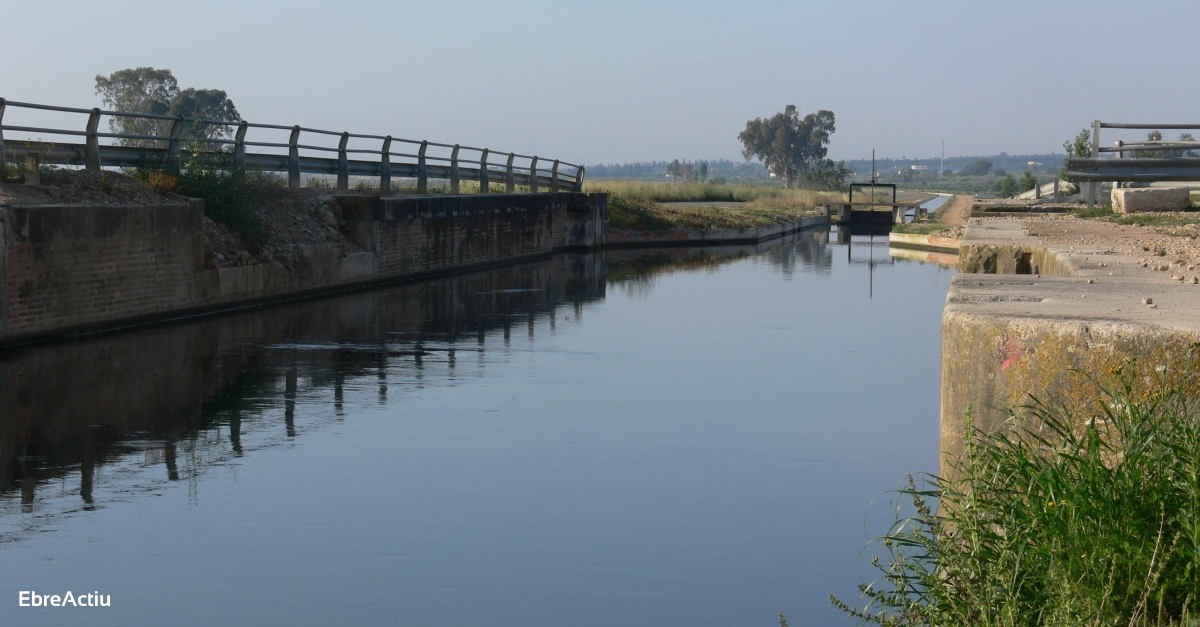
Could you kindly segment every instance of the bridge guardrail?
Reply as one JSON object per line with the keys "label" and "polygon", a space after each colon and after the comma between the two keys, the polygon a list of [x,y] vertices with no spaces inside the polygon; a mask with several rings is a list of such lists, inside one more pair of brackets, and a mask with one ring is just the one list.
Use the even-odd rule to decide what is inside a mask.
{"label": "bridge guardrail", "polygon": [[[416,178],[419,193],[427,193],[429,178],[449,180],[451,193],[459,193],[461,180],[479,181],[481,193],[489,193],[493,184],[503,184],[509,193],[518,185],[528,186],[531,192],[582,191],[585,169],[582,165],[515,153],[499,153],[483,148],[394,137],[260,123],[66,107],[11,101],[0,97],[0,174],[5,173],[8,161],[36,153],[41,163],[77,166],[96,171],[104,167],[159,166],[178,173],[182,163],[189,160],[238,172],[249,170],[287,172],[290,187],[299,188],[302,173],[336,175],[338,189],[348,189],[350,176],[379,177],[381,194],[391,193],[392,178]],[[3,125],[4,113],[9,107],[88,115],[82,130],[11,125]],[[104,116],[168,121],[172,124],[168,135],[100,132],[100,122]],[[83,143],[73,143],[4,139],[5,131],[85,138]],[[288,142],[254,141],[246,139],[252,129],[289,131]],[[337,148],[300,142],[303,134],[338,138]],[[160,143],[161,147],[101,143],[102,139]],[[349,147],[350,140],[380,141],[378,149]],[[250,148],[286,149],[286,154],[247,150]],[[449,156],[429,155],[429,148],[449,150]],[[300,151],[336,153],[333,157],[311,156]],[[394,151],[395,144],[411,146],[408,152]],[[350,157],[359,154],[378,155],[370,160]],[[200,131],[216,127],[221,130],[212,136]],[[501,163],[488,160],[495,155],[505,160]],[[199,149],[206,145],[216,146],[211,150]],[[472,153],[468,159],[461,152]]]}
{"label": "bridge guardrail", "polygon": [[[1100,145],[1101,130],[1105,128],[1115,129],[1168,130],[1200,130],[1200,125],[1173,124],[1112,123],[1095,120],[1092,125],[1091,157],[1066,159],[1067,179],[1072,182],[1088,183],[1087,207],[1090,211],[1094,205],[1099,182],[1145,182],[1168,181],[1200,181],[1200,157],[1126,157],[1125,153],[1176,151],[1187,151],[1200,149],[1200,141],[1166,140],[1119,141],[1110,147]],[[1116,153],[1116,159],[1101,159],[1101,153]]]}

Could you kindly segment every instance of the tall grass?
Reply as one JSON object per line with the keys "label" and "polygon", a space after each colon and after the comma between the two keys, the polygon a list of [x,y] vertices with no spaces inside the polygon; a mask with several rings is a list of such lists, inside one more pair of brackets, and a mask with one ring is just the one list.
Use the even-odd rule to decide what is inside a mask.
{"label": "tall grass", "polygon": [[877,581],[860,587],[866,605],[856,609],[831,596],[833,603],[861,621],[884,625],[1103,626],[1197,625],[1195,606],[1200,597],[1200,426],[1195,401],[1178,388],[1167,387],[1162,376],[1138,376],[1139,365],[1131,361],[1104,382],[1094,382],[1096,401],[1084,416],[1049,401],[1037,400],[1010,411],[1010,420],[1000,432],[970,431],[963,454],[950,462],[947,477],[930,477],[922,488],[911,478],[901,497],[911,502],[914,514],[898,521],[880,541],[883,557],[871,559],[882,574]]}
{"label": "tall grass", "polygon": [[[677,227],[693,229],[748,228],[797,218],[812,212],[817,205],[843,196],[839,193],[784,188],[776,186],[720,185],[709,183],[674,183],[612,180],[584,181],[584,191],[609,193],[609,226],[613,228],[644,231],[662,231]],[[662,205],[677,202],[729,202],[744,203],[735,207],[701,208]]]}

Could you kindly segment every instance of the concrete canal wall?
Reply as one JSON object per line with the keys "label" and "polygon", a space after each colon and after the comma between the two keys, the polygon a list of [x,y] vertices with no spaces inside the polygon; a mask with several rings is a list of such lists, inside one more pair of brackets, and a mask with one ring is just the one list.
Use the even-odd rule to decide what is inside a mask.
{"label": "concrete canal wall", "polygon": [[1006,416],[1003,406],[1024,403],[1032,393],[1068,405],[1081,419],[1094,414],[1094,389],[1088,377],[1106,377],[1137,356],[1170,382],[1189,385],[1200,364],[1192,344],[1200,340],[1200,286],[1173,279],[1170,272],[1156,272],[1139,258],[1119,253],[1094,236],[1075,244],[1048,244],[1029,234],[1017,218],[971,218],[962,246],[962,272],[952,280],[942,321],[941,406],[941,447],[944,472],[947,455],[961,454],[969,409],[976,426],[986,429],[1000,428]]}
{"label": "concrete canal wall", "polygon": [[606,194],[553,193],[398,197],[338,196],[342,229],[362,250],[344,255],[331,246],[308,245],[296,255],[217,269],[205,263],[202,201],[156,205],[40,205],[0,207],[3,232],[0,266],[5,288],[0,296],[0,344],[11,344],[357,288],[386,282],[427,277],[550,256],[553,252],[587,250],[604,245],[607,220]]}
{"label": "concrete canal wall", "polygon": [[660,246],[691,246],[713,244],[754,244],[806,229],[829,224],[829,216],[817,215],[769,226],[746,229],[726,229],[710,231],[682,230],[659,233],[637,232],[616,232],[608,233],[606,246],[610,248],[636,248]]}

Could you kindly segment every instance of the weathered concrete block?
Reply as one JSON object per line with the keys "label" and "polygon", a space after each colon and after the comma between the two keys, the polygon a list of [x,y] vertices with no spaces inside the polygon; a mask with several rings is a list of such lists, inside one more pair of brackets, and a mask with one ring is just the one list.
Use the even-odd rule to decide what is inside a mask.
{"label": "weathered concrete block", "polygon": [[1114,189],[1111,194],[1113,210],[1118,213],[1124,214],[1140,212],[1171,211],[1181,211],[1188,208],[1190,200],[1190,189],[1181,188],[1134,188]]}

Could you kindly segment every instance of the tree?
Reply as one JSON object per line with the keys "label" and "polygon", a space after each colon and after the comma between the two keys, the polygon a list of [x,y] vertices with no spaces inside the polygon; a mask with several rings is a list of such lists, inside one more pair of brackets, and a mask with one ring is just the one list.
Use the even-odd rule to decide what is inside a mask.
{"label": "tree", "polygon": [[960,174],[966,176],[986,175],[991,169],[993,164],[989,161],[985,160],[976,160],[966,165],[961,169]]}
{"label": "tree", "polygon": [[1038,184],[1037,178],[1030,170],[1026,170],[1020,182],[1020,191],[1028,191],[1034,189]]}
{"label": "tree", "polygon": [[1001,197],[1007,198],[1016,195],[1020,190],[1018,181],[1008,172],[1002,179],[998,179],[993,186],[993,190],[998,192]]}
{"label": "tree", "polygon": [[679,180],[682,176],[682,165],[679,159],[675,159],[668,165],[666,170],[668,177],[672,180]]}
{"label": "tree", "polygon": [[[96,75],[96,93],[102,96],[104,107],[118,111],[164,115],[181,115],[185,117],[237,121],[242,120],[233,103],[222,90],[189,88],[181,91],[171,70],[143,67],[117,71],[107,77]],[[167,120],[119,117],[109,117],[110,130],[114,133],[134,135],[169,135],[172,122]],[[234,132],[231,127],[191,124],[188,137],[210,139],[228,138]],[[120,145],[153,147],[156,141],[125,138],[118,138]]]}
{"label": "tree", "polygon": [[1091,130],[1084,128],[1074,138],[1066,141],[1063,145],[1065,155],[1063,168],[1060,174],[1061,180],[1066,180],[1067,176],[1067,160],[1071,158],[1087,158],[1091,156]]}
{"label": "tree", "polygon": [[[170,70],[150,67],[120,70],[107,77],[96,75],[96,93],[102,96],[104,106],[110,109],[120,111],[166,115],[179,92],[176,80]],[[169,121],[140,118],[109,117],[110,132],[137,135],[167,135],[171,126]],[[118,144],[130,146],[153,146],[152,141],[120,138]]]}
{"label": "tree", "polygon": [[800,117],[795,105],[787,105],[784,111],[776,114],[770,118],[757,118],[747,122],[745,130],[738,134],[738,139],[744,144],[743,155],[747,160],[757,158],[773,173],[784,180],[785,187],[789,188],[812,167],[825,159],[830,138],[835,131],[835,117],[833,111],[823,110]]}
{"label": "tree", "polygon": [[697,170],[697,177],[700,182],[703,182],[707,180],[708,172],[708,163],[703,161],[699,163]]}
{"label": "tree", "polygon": [[[181,115],[188,118],[215,120],[238,121],[242,119],[235,106],[224,90],[187,88],[178,93],[168,109],[168,115]],[[229,126],[203,125],[194,122],[191,126],[191,136],[209,139],[229,139],[235,130]]]}

